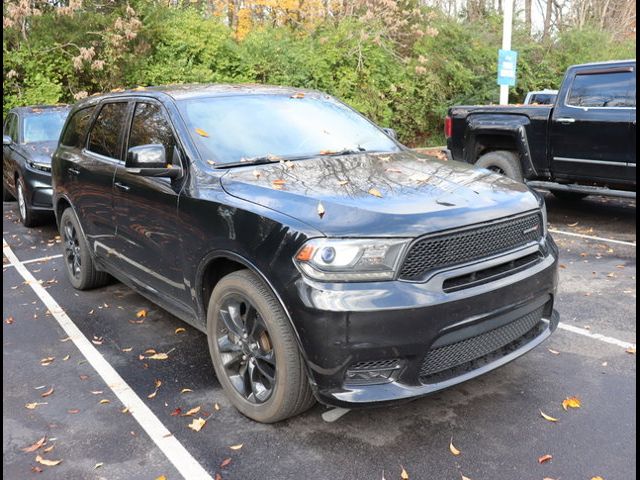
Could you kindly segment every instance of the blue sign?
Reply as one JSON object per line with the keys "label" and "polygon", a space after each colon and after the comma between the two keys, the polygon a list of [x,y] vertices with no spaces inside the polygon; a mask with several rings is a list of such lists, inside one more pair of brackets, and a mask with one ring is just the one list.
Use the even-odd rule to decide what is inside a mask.
{"label": "blue sign", "polygon": [[516,82],[517,51],[505,50],[499,49],[498,68],[498,72],[497,81],[498,85],[514,86]]}

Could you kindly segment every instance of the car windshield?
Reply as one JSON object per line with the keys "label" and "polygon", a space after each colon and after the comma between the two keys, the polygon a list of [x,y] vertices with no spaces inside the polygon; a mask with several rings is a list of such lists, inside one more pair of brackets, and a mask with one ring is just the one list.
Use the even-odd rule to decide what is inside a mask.
{"label": "car windshield", "polygon": [[363,151],[391,152],[399,150],[399,146],[377,127],[356,112],[329,96],[314,93],[304,95],[299,93],[294,95],[265,94],[223,96],[182,100],[179,105],[191,134],[195,141],[203,159],[219,164],[272,160]]}
{"label": "car windshield", "polygon": [[68,114],[68,110],[55,110],[53,111],[44,111],[26,116],[23,121],[24,129],[24,134],[23,138],[24,143],[29,143],[51,141],[56,141],[58,140],[66,118]]}

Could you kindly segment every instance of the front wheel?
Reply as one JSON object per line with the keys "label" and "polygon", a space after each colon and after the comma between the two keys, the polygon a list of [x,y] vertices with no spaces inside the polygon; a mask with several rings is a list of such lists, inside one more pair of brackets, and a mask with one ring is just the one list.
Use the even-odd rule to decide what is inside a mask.
{"label": "front wheel", "polygon": [[210,353],[217,377],[231,402],[245,416],[262,423],[273,423],[299,414],[311,407],[315,401],[293,330],[280,304],[271,291],[259,277],[247,270],[241,270],[225,276],[215,287],[209,302],[207,316],[207,330]]}
{"label": "front wheel", "polygon": [[39,213],[33,210],[29,204],[28,199],[27,190],[23,179],[21,176],[16,179],[16,188],[19,218],[21,222],[24,226],[29,228],[34,227],[41,223],[43,217]]}

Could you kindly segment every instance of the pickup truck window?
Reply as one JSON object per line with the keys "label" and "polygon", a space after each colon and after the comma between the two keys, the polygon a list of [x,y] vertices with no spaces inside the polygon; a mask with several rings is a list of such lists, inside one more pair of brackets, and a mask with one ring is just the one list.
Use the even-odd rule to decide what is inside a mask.
{"label": "pickup truck window", "polygon": [[632,81],[634,77],[634,72],[613,72],[609,73],[587,74],[577,74],[567,96],[567,105],[578,107],[605,108],[618,107],[635,107],[635,93],[632,89]]}

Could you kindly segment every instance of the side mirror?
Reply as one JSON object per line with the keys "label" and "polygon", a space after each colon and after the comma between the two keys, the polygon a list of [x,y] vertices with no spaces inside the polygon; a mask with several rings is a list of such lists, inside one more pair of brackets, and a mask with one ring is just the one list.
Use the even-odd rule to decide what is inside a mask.
{"label": "side mirror", "polygon": [[175,178],[181,176],[183,170],[179,167],[175,167],[167,164],[165,147],[161,144],[149,144],[130,148],[127,153],[125,167],[128,172],[134,175],[156,177],[166,177]]}
{"label": "side mirror", "polygon": [[397,139],[397,135],[396,131],[392,128],[383,128],[382,130],[390,137],[394,139],[394,140]]}
{"label": "side mirror", "polygon": [[8,146],[12,144],[13,142],[11,136],[7,135],[3,135],[3,146]]}

